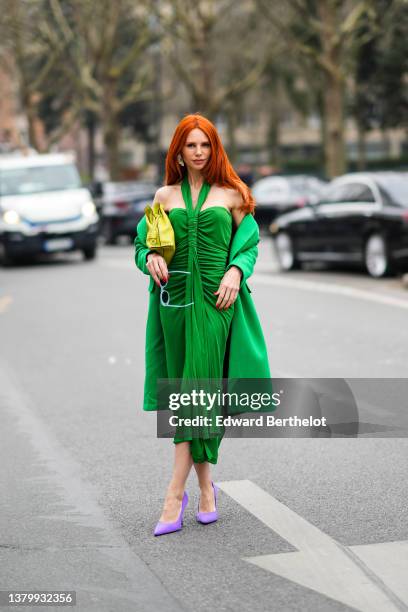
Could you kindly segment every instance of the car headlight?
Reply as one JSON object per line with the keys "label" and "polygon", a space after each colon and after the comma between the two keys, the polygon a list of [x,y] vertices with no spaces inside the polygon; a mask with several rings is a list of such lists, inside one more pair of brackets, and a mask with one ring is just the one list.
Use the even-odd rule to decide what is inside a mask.
{"label": "car headlight", "polygon": [[84,204],[83,205],[81,209],[82,215],[85,217],[91,217],[95,215],[96,209],[95,204],[91,201],[89,201]]}
{"label": "car headlight", "polygon": [[3,213],[3,219],[6,224],[14,225],[19,224],[21,220],[19,215],[16,211],[12,210],[8,210]]}

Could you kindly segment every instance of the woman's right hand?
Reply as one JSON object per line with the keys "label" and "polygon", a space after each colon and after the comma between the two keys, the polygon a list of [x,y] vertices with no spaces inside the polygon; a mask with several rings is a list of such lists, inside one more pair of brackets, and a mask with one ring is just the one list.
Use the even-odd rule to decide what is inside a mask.
{"label": "woman's right hand", "polygon": [[146,266],[150,274],[153,278],[157,285],[160,287],[160,280],[168,281],[168,270],[166,262],[164,258],[159,254],[154,252],[148,254],[146,260],[147,258]]}

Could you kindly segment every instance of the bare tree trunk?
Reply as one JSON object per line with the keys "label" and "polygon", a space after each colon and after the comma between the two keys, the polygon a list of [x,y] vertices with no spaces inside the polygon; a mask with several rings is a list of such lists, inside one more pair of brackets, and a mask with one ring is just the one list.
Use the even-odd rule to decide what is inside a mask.
{"label": "bare tree trunk", "polygon": [[320,166],[322,170],[327,168],[326,151],[326,142],[327,138],[326,129],[326,122],[324,116],[325,115],[323,97],[323,92],[319,92],[317,100],[317,106],[320,119],[320,132],[321,136],[320,143],[320,155],[319,153]]}
{"label": "bare tree trunk", "polygon": [[228,156],[232,164],[236,163],[238,150],[237,149],[236,134],[235,134],[238,122],[237,112],[235,105],[231,105],[227,112],[227,117],[228,151]]}
{"label": "bare tree trunk", "polygon": [[364,128],[360,121],[357,119],[358,143],[358,150],[357,167],[360,172],[366,169],[366,133]]}
{"label": "bare tree trunk", "polygon": [[105,151],[111,180],[115,181],[120,179],[119,147],[119,134],[120,128],[115,117],[105,118],[104,127],[104,139]]}
{"label": "bare tree trunk", "polygon": [[22,96],[22,104],[26,115],[28,126],[28,134],[29,146],[33,147],[36,151],[41,152],[41,147],[40,143],[38,139],[38,132],[36,126],[38,119],[36,108],[35,104],[32,101],[32,95],[28,93]]}
{"label": "bare tree trunk", "polygon": [[266,145],[267,145],[269,163],[276,166],[280,166],[281,162],[280,146],[279,139],[280,131],[279,133],[280,123],[279,113],[277,107],[277,106],[272,104],[270,108],[268,120],[267,139]]}
{"label": "bare tree trunk", "polygon": [[196,55],[198,63],[201,67],[202,72],[199,80],[201,80],[202,86],[197,88],[193,96],[193,103],[195,106],[196,111],[200,112],[210,119],[212,122],[215,118],[216,112],[211,103],[214,98],[213,74],[213,70],[211,65],[211,61],[208,57],[208,49],[206,48],[205,39],[204,39],[197,44]]}
{"label": "bare tree trunk", "polygon": [[117,84],[114,78],[108,77],[104,84],[104,89],[103,132],[106,158],[111,180],[115,181],[119,179],[120,170],[119,155],[120,128],[118,114],[115,108],[115,95]]}
{"label": "bare tree trunk", "polygon": [[346,168],[344,137],[344,82],[341,70],[341,45],[337,32],[336,16],[337,8],[336,3],[332,0],[319,0],[318,9],[322,25],[321,39],[325,66],[323,72],[325,84],[323,94],[325,129],[326,136],[325,145],[326,173],[331,178],[344,173]]}
{"label": "bare tree trunk", "polygon": [[13,30],[14,56],[14,60],[16,64],[18,77],[20,84],[20,98],[22,109],[26,116],[28,124],[28,145],[39,151],[39,144],[37,141],[37,133],[35,127],[36,116],[35,106],[33,102],[31,91],[27,82],[25,66],[24,49],[24,39],[21,12],[21,6],[17,3],[11,3],[11,10]]}
{"label": "bare tree trunk", "polygon": [[340,80],[331,78],[330,75],[326,75],[326,87],[324,93],[324,117],[326,124],[326,137],[325,148],[326,170],[327,175],[332,178],[345,173],[345,155],[344,132],[344,115],[343,104],[344,98],[343,85]]}
{"label": "bare tree trunk", "polygon": [[88,172],[91,180],[94,180],[95,168],[95,120],[93,116],[90,116],[87,123],[87,130],[88,140],[87,144],[88,164]]}

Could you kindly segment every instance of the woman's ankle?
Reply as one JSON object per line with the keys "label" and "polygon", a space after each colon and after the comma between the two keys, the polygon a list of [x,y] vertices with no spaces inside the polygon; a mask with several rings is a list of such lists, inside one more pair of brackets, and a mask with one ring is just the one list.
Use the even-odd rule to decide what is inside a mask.
{"label": "woman's ankle", "polygon": [[167,491],[167,495],[170,497],[174,497],[180,500],[184,499],[183,498],[184,492],[184,487],[182,486],[172,484],[168,487]]}
{"label": "woman's ankle", "polygon": [[210,478],[210,480],[203,482],[199,483],[199,485],[200,491],[205,493],[213,490],[212,485],[212,481]]}

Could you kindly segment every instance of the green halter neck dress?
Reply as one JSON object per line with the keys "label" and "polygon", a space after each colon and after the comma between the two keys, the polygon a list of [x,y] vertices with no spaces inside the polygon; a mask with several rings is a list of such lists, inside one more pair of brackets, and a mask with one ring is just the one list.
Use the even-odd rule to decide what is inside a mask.
{"label": "green halter neck dress", "polygon": [[[175,233],[176,251],[168,269],[170,277],[166,288],[169,298],[168,305],[160,304],[160,318],[163,331],[168,378],[183,379],[185,390],[197,380],[205,380],[212,389],[218,388],[223,376],[224,359],[230,327],[234,312],[234,303],[227,309],[220,310],[215,306],[219,295],[214,295],[227,268],[228,254],[232,233],[232,216],[229,210],[220,204],[201,209],[210,190],[210,184],[203,182],[196,206],[193,206],[190,186],[186,175],[180,187],[186,208],[174,208],[168,213]],[[193,461],[199,463],[204,462],[217,463],[219,446],[224,432],[223,428],[211,426],[198,428],[179,427],[176,432],[174,443],[189,441]],[[183,416],[193,414],[184,410]]]}

